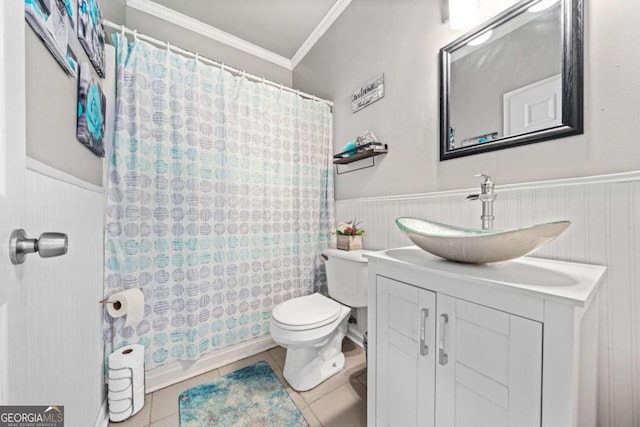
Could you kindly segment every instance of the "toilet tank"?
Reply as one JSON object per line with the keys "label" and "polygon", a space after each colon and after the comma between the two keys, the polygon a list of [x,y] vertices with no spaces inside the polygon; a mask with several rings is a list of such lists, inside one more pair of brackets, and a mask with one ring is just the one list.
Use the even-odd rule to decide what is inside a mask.
{"label": "toilet tank", "polygon": [[322,254],[326,257],[325,264],[329,297],[333,299],[353,308],[367,307],[367,273],[368,259],[362,256],[371,251],[361,250],[357,250],[347,251],[335,249],[325,249]]}

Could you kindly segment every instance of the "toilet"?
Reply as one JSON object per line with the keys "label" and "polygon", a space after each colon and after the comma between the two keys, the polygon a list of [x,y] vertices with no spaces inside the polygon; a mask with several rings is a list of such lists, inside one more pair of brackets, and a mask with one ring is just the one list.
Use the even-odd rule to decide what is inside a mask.
{"label": "toilet", "polygon": [[342,343],[347,331],[347,324],[352,308],[367,307],[367,259],[363,255],[369,252],[365,250],[347,251],[335,249],[326,249],[322,254],[325,261],[329,298],[318,293],[289,300],[277,305],[272,311],[270,326],[271,336],[276,343],[287,349],[283,375],[294,390],[303,391],[311,389],[342,370],[345,364],[345,358],[342,352]]}

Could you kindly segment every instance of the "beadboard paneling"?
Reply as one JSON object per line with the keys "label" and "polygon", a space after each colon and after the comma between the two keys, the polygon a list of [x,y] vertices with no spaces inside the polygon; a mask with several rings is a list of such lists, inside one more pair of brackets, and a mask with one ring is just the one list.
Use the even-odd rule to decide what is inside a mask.
{"label": "beadboard paneling", "polygon": [[[497,187],[498,197],[494,205],[495,229],[518,227],[557,220],[572,220],[572,226],[555,241],[532,254],[538,257],[605,265],[609,267],[600,291],[598,385],[598,427],[619,427],[640,426],[640,360],[639,356],[640,328],[640,293],[637,289],[640,260],[640,226],[636,224],[640,219],[640,172],[608,176]],[[345,200],[336,202],[336,220],[343,220],[355,217],[366,229],[364,248],[376,250],[412,244],[393,223],[395,218],[401,216],[413,216],[456,225],[480,227],[481,202],[467,201],[464,197],[477,189],[429,194]]]}
{"label": "beadboard paneling", "polygon": [[71,426],[92,426],[100,411],[104,396],[102,327],[102,305],[97,302],[102,298],[103,218],[104,203],[102,191],[90,190],[27,169],[25,186],[27,215],[20,227],[24,228],[31,239],[43,232],[52,231],[68,233],[69,251],[63,257],[44,259],[35,254],[29,255],[26,261],[24,283],[27,313],[28,371],[27,383],[33,385],[30,391],[30,401],[23,404],[53,404],[64,405],[67,424]]}

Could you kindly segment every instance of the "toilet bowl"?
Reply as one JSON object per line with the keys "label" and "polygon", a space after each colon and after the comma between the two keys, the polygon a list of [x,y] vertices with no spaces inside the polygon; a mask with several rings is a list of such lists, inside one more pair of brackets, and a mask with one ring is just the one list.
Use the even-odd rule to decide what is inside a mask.
{"label": "toilet bowl", "polygon": [[345,359],[342,350],[342,342],[347,332],[347,324],[352,308],[362,307],[366,306],[367,259],[362,256],[369,251],[343,251],[329,248],[322,253],[326,260],[327,279],[330,298],[318,293],[289,300],[278,305],[273,309],[270,324],[270,332],[274,341],[287,349],[283,375],[292,388],[298,391],[309,390],[344,369]]}
{"label": "toilet bowl", "polygon": [[270,328],[272,337],[274,341],[287,349],[283,374],[293,389],[300,391],[309,390],[329,377],[340,371],[344,366],[345,360],[341,348],[342,341],[347,332],[347,323],[351,309],[320,294],[316,293],[287,301],[279,305],[273,310]]}

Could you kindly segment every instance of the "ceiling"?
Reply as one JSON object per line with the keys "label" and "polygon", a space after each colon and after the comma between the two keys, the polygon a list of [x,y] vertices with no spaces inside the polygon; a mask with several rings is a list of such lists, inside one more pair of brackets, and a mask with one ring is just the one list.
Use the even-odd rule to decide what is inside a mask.
{"label": "ceiling", "polygon": [[181,0],[154,0],[154,2],[188,16],[237,37],[261,47],[286,58],[292,58],[338,0]]}

